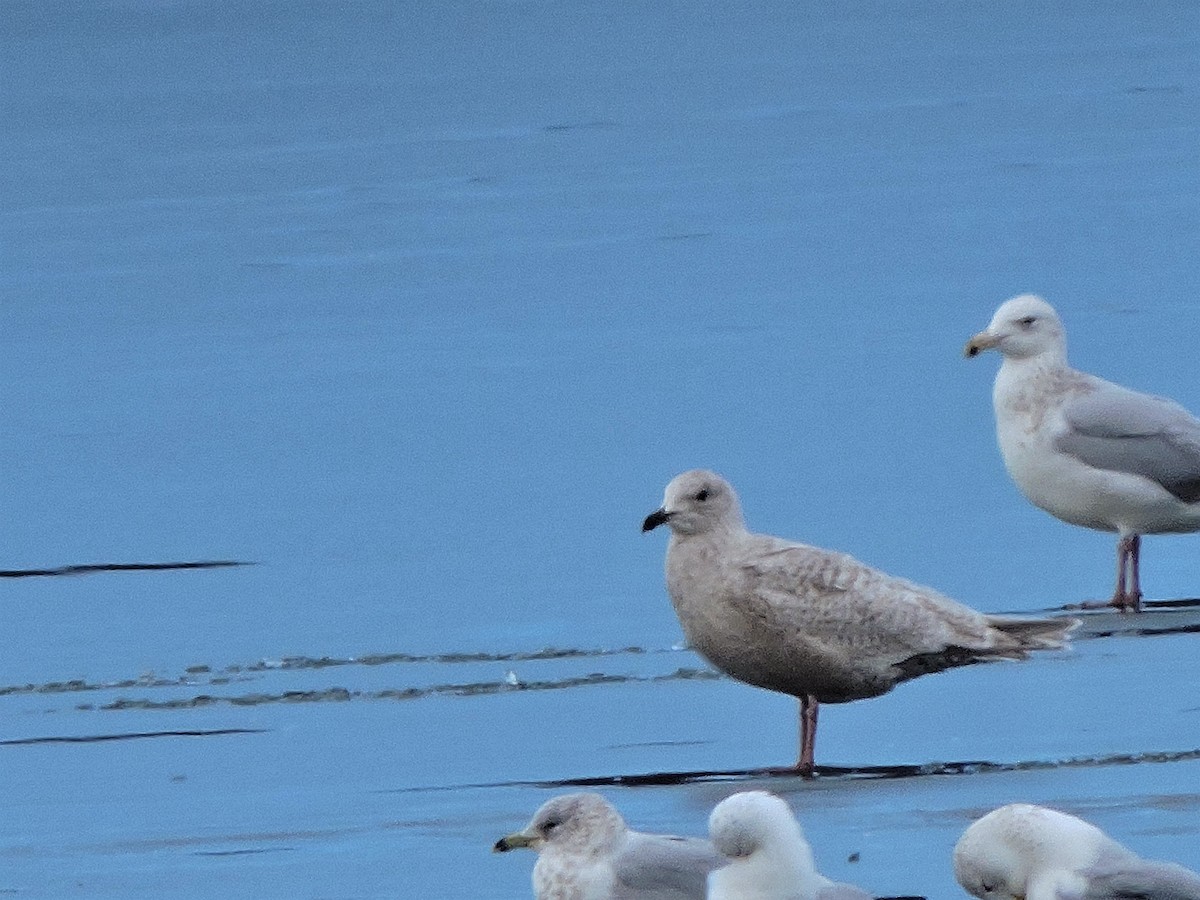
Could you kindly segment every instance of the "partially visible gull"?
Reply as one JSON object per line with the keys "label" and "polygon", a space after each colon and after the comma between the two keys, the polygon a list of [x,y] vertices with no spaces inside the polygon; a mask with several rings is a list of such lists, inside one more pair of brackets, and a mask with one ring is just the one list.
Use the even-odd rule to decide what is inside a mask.
{"label": "partially visible gull", "polygon": [[835,882],[817,872],[811,848],[785,801],[773,794],[763,791],[735,793],[718,804],[709,818],[710,836],[716,849],[729,859],[729,864],[710,873],[708,900],[871,900],[872,895],[852,885]]}
{"label": "partially visible gull", "polygon": [[1140,610],[1139,552],[1141,535],[1200,531],[1200,421],[1172,400],[1139,393],[1071,368],[1067,362],[1065,331],[1056,310],[1038,296],[1024,295],[1008,300],[997,309],[988,327],[967,341],[964,354],[971,357],[993,348],[1004,356],[994,384],[993,399],[998,441],[1007,471],[1028,501],[1068,523],[1118,533],[1116,587],[1109,604],[1123,610]]}
{"label": "partially visible gull", "polygon": [[1025,659],[1031,650],[1063,648],[1068,633],[1080,623],[1075,619],[1021,619],[985,615],[926,588],[872,569],[847,555],[748,531],[733,487],[712,471],[692,470],[679,475],[667,485],[663,506],[644,519],[644,532],[666,523],[672,530],[665,563],[668,592],[689,643],[717,668],[745,683],[795,696],[801,701],[801,739],[797,773],[812,774],[818,703],[843,703],[885,694],[904,680],[962,665],[996,659]]}
{"label": "partially visible gull", "polygon": [[1142,859],[1091,824],[1073,816],[1048,808],[1026,804],[1014,804],[995,809],[969,826],[953,850],[955,876],[962,887],[973,896],[990,900],[1200,900],[1200,875],[1175,864]]}
{"label": "partially visible gull", "polygon": [[540,807],[524,830],[502,837],[492,848],[498,853],[528,846],[539,854],[532,875],[535,900],[705,900],[707,874],[726,861],[707,840],[637,832],[629,829],[620,814],[601,796],[590,792],[555,796]]}

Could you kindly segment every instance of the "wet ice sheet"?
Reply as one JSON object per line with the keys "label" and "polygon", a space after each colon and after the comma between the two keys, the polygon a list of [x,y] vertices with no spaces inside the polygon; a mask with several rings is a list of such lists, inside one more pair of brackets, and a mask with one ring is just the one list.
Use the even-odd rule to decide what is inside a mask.
{"label": "wet ice sheet", "polygon": [[[1197,285],[1188,238],[1195,211],[1195,49],[1171,8],[1088,7],[1088,15],[768,7],[751,16],[716,4],[682,14],[603,5],[451,3],[435,11],[360,3],[354,17],[316,2],[233,12],[221,3],[9,4],[7,174],[0,221],[5,247],[0,369],[5,385],[6,515],[0,523],[6,568],[144,559],[237,558],[261,563],[232,577],[21,587],[0,658],[0,675],[35,659],[62,678],[97,674],[93,642],[112,648],[135,669],[179,668],[202,656],[360,652],[380,632],[402,633],[413,652],[572,643],[581,629],[608,646],[675,629],[658,584],[660,551],[635,531],[669,475],[710,464],[739,484],[757,527],[837,548],[987,610],[1102,593],[1110,542],[1031,514],[1005,481],[986,408],[990,372],[964,368],[957,349],[999,297],[1037,287],[1069,316],[1079,365],[1188,403],[1196,382],[1189,339]],[[1190,596],[1194,539],[1159,537],[1145,545],[1154,596]],[[594,514],[564,529],[560,516],[585,504]]]}
{"label": "wet ice sheet", "polygon": [[[1069,315],[1078,365],[1195,407],[1197,73],[1187,5],[976,8],[487,3],[327,5],[116,1],[5,4],[0,341],[3,569],[137,561],[242,559],[244,569],[0,581],[0,686],[81,682],[101,689],[0,695],[0,739],[180,732],[96,743],[0,744],[0,888],[24,897],[431,897],[429,874],[456,865],[463,897],[527,897],[530,859],[492,857],[487,849],[558,788],[523,784],[596,775],[751,769],[794,757],[794,703],[723,680],[659,677],[691,664],[661,585],[661,547],[636,531],[669,476],[695,464],[717,467],[741,487],[757,527],[840,549],[988,611],[1033,609],[1103,595],[1110,542],[1028,510],[1002,472],[986,407],[990,372],[964,369],[957,351],[1001,297],[1038,289]],[[1073,657],[950,673],[823,716],[822,753],[843,766],[1103,758],[1196,749],[1192,637],[1183,634],[1083,641]],[[952,896],[947,850],[972,813],[1018,799],[1065,805],[1147,855],[1195,864],[1193,761],[787,785],[828,874],[881,889]],[[725,782],[608,791],[639,828],[698,833]],[[258,661],[393,654],[506,654],[632,646],[647,654],[557,661],[487,660],[249,671]],[[1157,537],[1143,547],[1154,597],[1195,596],[1195,538]],[[618,680],[537,690],[501,689],[510,669],[524,682],[606,675]],[[360,696],[415,689],[408,699]],[[498,690],[429,691],[484,683]]]}
{"label": "wet ice sheet", "polygon": [[[1195,865],[1186,836],[1195,833],[1196,715],[1193,687],[1185,676],[1193,635],[1135,635],[1082,639],[1073,653],[1025,663],[978,666],[913,682],[880,699],[830,707],[822,723],[826,762],[856,767],[875,777],[763,778],[749,772],[792,758],[796,709],[791,701],[723,679],[629,677],[669,674],[692,655],[671,649],[520,661],[416,662],[249,668],[246,680],[201,688],[241,702],[179,707],[105,709],[107,698],[158,699],[195,694],[192,685],[135,685],[84,692],[6,693],[0,697],[4,722],[23,736],[162,734],[94,743],[1,744],[0,788],[14,802],[0,835],[10,885],[21,896],[153,897],[169,882],[175,896],[385,896],[427,892],[429,873],[461,856],[456,896],[526,897],[530,860],[487,856],[492,841],[521,823],[549,795],[576,787],[555,780],[695,771],[725,773],[663,787],[599,786],[642,828],[701,833],[710,806],[729,792],[757,783],[785,793],[801,815],[830,877],[853,879],[880,891],[950,896],[949,849],[972,815],[1015,798],[1055,804],[1095,820],[1144,853]],[[435,683],[482,683],[487,669],[509,690],[382,699],[369,694]],[[1007,772],[968,767],[965,774],[912,777],[903,764],[979,761],[1017,765]],[[527,669],[555,689],[522,689],[507,684],[507,672]],[[570,684],[584,670],[621,677],[588,685]],[[1100,614],[1086,619],[1153,623],[1152,612],[1137,620]],[[1124,684],[1112,674],[1136,667],[1139,677]],[[241,734],[201,734],[244,727]]]}

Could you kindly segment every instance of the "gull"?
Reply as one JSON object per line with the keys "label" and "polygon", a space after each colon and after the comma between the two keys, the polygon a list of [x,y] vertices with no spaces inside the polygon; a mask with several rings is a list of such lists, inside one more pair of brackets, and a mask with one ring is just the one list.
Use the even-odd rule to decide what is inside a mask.
{"label": "gull", "polygon": [[708,900],[872,900],[872,895],[852,885],[834,882],[816,871],[812,850],[785,801],[767,791],[748,791],[734,794],[717,804],[709,818],[709,834],[715,848],[731,861],[727,865],[709,874]]}
{"label": "gull", "polygon": [[555,796],[540,807],[524,830],[503,837],[492,847],[496,853],[526,847],[539,853],[532,875],[535,900],[705,900],[707,873],[727,861],[705,840],[631,831],[618,811],[601,796],[592,792]]}
{"label": "gull", "polygon": [[1118,534],[1116,589],[1108,604],[1124,611],[1140,609],[1139,551],[1142,535],[1200,531],[1200,421],[1172,400],[1133,391],[1068,366],[1064,326],[1054,308],[1035,295],[1020,295],[1000,305],[987,328],[967,341],[964,352],[969,358],[993,348],[1004,357],[994,382],[993,397],[998,443],[1009,474],[1029,502],[1068,523]]}
{"label": "gull", "polygon": [[851,556],[748,531],[733,487],[711,470],[692,470],[676,476],[666,488],[663,506],[644,519],[643,532],[667,524],[671,532],[665,564],[668,591],[689,644],[718,669],[743,682],[798,697],[801,706],[800,755],[794,771],[807,776],[814,773],[814,747],[819,703],[839,703],[879,696],[906,680],[958,666],[995,659],[1025,659],[1031,650],[1062,648],[1069,632],[1079,625],[1078,619],[1021,619],[985,615],[929,589],[870,568]]}
{"label": "gull", "polygon": [[1011,804],[992,811],[968,827],[954,848],[953,858],[956,880],[970,895],[989,900],[1200,900],[1200,876],[1176,864],[1142,859],[1088,822],[1057,810],[1029,804]]}

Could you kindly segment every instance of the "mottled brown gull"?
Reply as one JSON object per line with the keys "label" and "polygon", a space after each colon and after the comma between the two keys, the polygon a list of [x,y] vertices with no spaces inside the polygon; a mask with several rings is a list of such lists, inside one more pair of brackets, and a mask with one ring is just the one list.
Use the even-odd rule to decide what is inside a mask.
{"label": "mottled brown gull", "polygon": [[992,811],[968,827],[954,849],[953,860],[957,881],[971,896],[992,900],[1200,900],[1200,876],[1176,864],[1142,859],[1088,822],[1053,809],[1027,804],[1012,804]]}
{"label": "mottled brown gull", "polygon": [[852,885],[834,882],[817,871],[811,847],[785,801],[767,791],[750,791],[735,794],[718,803],[709,819],[710,836],[714,845],[730,862],[709,875],[708,900],[872,900],[872,895]]}
{"label": "mottled brown gull", "polygon": [[500,839],[493,848],[497,853],[528,846],[539,854],[532,875],[535,900],[705,900],[707,873],[726,862],[707,840],[637,832],[629,829],[620,814],[601,796],[590,792],[556,796],[541,806],[525,829]]}
{"label": "mottled brown gull", "polygon": [[997,437],[1007,471],[1029,502],[1071,524],[1118,533],[1116,586],[1110,604],[1120,609],[1139,610],[1142,595],[1139,572],[1140,536],[1146,534],[1200,531],[1200,421],[1170,399],[1139,393],[1068,367],[1064,326],[1054,308],[1039,297],[1023,294],[999,306],[987,328],[970,339],[964,353],[971,357],[993,348],[1004,356],[992,390]]}
{"label": "mottled brown gull", "polygon": [[670,597],[689,643],[717,668],[748,684],[796,696],[801,702],[800,756],[795,770],[806,775],[813,771],[818,704],[846,702],[883,695],[905,680],[949,668],[994,659],[1024,659],[1031,650],[1061,648],[1078,619],[1029,620],[983,615],[934,591],[872,569],[850,556],[747,531],[733,486],[712,471],[692,470],[677,476],[666,488],[663,506],[644,519],[644,532],[666,523],[672,529],[666,559],[666,579]]}

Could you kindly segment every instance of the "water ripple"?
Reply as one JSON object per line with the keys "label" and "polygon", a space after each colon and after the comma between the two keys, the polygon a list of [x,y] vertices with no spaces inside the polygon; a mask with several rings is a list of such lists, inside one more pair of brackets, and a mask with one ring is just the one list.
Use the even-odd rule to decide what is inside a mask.
{"label": "water ripple", "polygon": [[[508,680],[441,684],[427,687],[393,688],[373,691],[351,690],[341,687],[226,696],[206,694],[162,700],[120,698],[96,708],[103,711],[126,710],[178,710],[218,705],[249,706],[277,703],[344,702],[354,700],[410,700],[439,695],[468,697],[518,692],[553,690],[607,684],[648,683],[683,680],[716,680],[726,677],[712,670],[681,667],[670,673],[654,675],[614,675],[599,673],[556,679],[512,682]],[[78,709],[94,708],[89,704],[83,704]]]}

